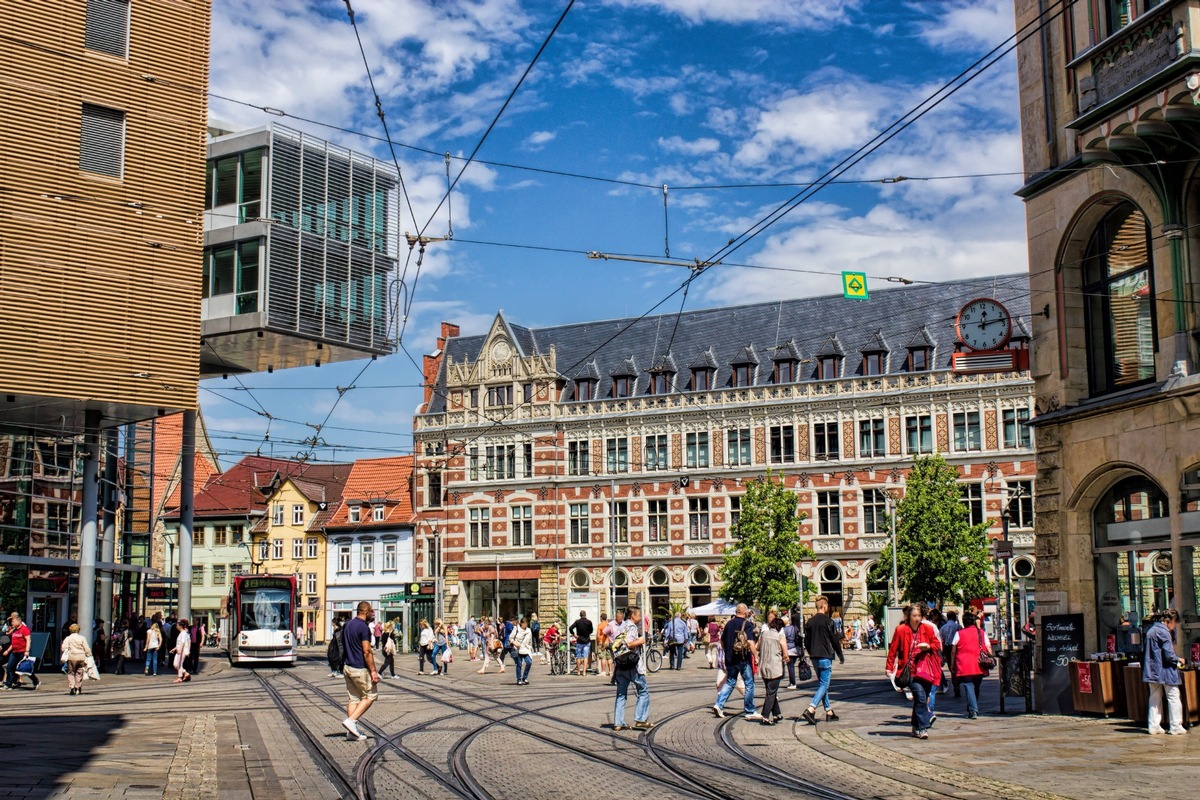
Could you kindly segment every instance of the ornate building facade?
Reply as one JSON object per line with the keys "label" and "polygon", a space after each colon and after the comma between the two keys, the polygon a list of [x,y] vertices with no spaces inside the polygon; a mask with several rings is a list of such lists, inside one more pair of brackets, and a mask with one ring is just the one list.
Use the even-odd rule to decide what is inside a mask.
{"label": "ornate building facade", "polygon": [[[801,539],[817,554],[815,560],[797,565],[797,579],[830,596],[839,612],[852,617],[865,613],[869,595],[888,587],[868,584],[868,572],[888,540],[888,501],[902,494],[906,474],[916,456],[939,451],[961,470],[964,498],[974,521],[993,520],[995,534],[1006,502],[1021,574],[1033,575],[1033,451],[1027,424],[1032,405],[1032,382],[1027,372],[1028,284],[1021,275],[880,291],[864,304],[830,296],[697,311],[674,316],[583,323],[536,329],[518,327],[499,314],[485,336],[461,336],[455,325],[444,324],[436,350],[425,358],[426,402],[414,421],[417,536],[441,542],[441,575],[417,544],[417,578],[442,579],[448,619],[493,614],[605,612],[634,602],[658,612],[670,603],[699,606],[718,595],[718,570],[733,535],[745,483],[771,471],[798,495]],[[983,296],[1004,302],[1011,333],[988,366],[962,347],[954,321],[961,307]]]}

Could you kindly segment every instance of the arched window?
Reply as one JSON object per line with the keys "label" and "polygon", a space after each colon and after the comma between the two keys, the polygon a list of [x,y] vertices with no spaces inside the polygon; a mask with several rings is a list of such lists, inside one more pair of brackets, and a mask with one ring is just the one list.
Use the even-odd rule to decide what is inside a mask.
{"label": "arched window", "polygon": [[1156,346],[1153,281],[1149,225],[1143,213],[1131,203],[1123,202],[1104,216],[1090,238],[1083,264],[1083,290],[1085,298],[1089,385],[1091,395],[1102,395],[1155,380],[1154,354]]}
{"label": "arched window", "polygon": [[1155,483],[1144,477],[1129,477],[1118,482],[1103,496],[1094,509],[1093,516],[1095,544],[1096,548],[1132,546],[1148,542],[1168,541],[1170,537],[1168,498]]}

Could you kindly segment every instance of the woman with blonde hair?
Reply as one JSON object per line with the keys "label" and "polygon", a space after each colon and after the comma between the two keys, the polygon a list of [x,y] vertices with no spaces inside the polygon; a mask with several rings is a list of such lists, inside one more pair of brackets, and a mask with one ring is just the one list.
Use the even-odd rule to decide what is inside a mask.
{"label": "woman with blonde hair", "polygon": [[92,656],[92,651],[86,639],[79,633],[79,624],[71,624],[68,629],[69,634],[63,641],[61,648],[61,659],[67,666],[66,672],[70,695],[82,694],[82,686],[85,674],[87,658]]}
{"label": "woman with blonde hair", "polygon": [[145,674],[158,676],[159,660],[158,655],[163,643],[163,633],[160,625],[156,620],[147,629],[145,643]]}
{"label": "woman with blonde hair", "polygon": [[173,682],[178,683],[190,681],[191,677],[186,668],[190,654],[191,646],[191,638],[187,619],[181,619],[176,624],[177,631],[176,646],[169,651],[175,656],[174,663],[178,676]]}
{"label": "woman with blonde hair", "polygon": [[435,668],[436,675],[436,662],[433,658],[434,638],[434,633],[426,619],[421,619],[419,623],[418,653],[419,661],[419,670],[418,674],[425,674],[425,663],[427,658]]}
{"label": "woman with blonde hair", "polygon": [[383,675],[385,670],[390,670],[392,678],[396,678],[394,661],[396,653],[396,646],[394,633],[395,625],[395,620],[390,620],[383,625],[383,637],[382,650],[384,657],[383,663],[378,674]]}
{"label": "woman with blonde hair", "polygon": [[450,646],[450,639],[447,627],[441,619],[436,619],[434,623],[435,640],[434,649],[434,663],[436,670],[435,674],[442,675],[448,675],[448,666],[449,662],[444,654],[448,653]]}

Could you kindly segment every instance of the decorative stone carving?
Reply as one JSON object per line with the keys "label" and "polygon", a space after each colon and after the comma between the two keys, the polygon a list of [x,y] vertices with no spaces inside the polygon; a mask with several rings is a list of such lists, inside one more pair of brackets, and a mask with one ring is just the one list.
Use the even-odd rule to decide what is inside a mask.
{"label": "decorative stone carving", "polygon": [[635,497],[641,495],[642,489],[640,482],[635,482],[632,486],[632,493]]}
{"label": "decorative stone carving", "polygon": [[645,548],[645,555],[652,558],[656,557],[660,558],[669,556],[670,552],[670,547],[667,545],[650,545]]}
{"label": "decorative stone carving", "polygon": [[539,501],[545,501],[549,498],[550,492],[548,487],[543,486],[538,488],[538,497]]}
{"label": "decorative stone carving", "polygon": [[593,499],[598,499],[602,497],[602,486],[599,484],[594,484],[591,491]]}
{"label": "decorative stone carving", "polygon": [[815,548],[813,549],[817,552],[835,552],[843,550],[843,542],[841,538],[818,538],[814,540]]}
{"label": "decorative stone carving", "polygon": [[636,566],[631,568],[631,580],[635,583],[642,583],[644,578],[645,568],[641,566]]}
{"label": "decorative stone carving", "polygon": [[807,488],[810,484],[810,475],[806,472],[801,472],[797,474],[797,486],[801,488]]}
{"label": "decorative stone carving", "polygon": [[685,568],[681,565],[674,565],[671,569],[672,580],[677,583],[682,583],[685,578]]}
{"label": "decorative stone carving", "polygon": [[600,568],[592,568],[592,580],[593,584],[601,584],[605,582],[605,571]]}
{"label": "decorative stone carving", "polygon": [[858,561],[848,561],[844,567],[844,572],[847,577],[854,578],[858,577],[860,566]]}

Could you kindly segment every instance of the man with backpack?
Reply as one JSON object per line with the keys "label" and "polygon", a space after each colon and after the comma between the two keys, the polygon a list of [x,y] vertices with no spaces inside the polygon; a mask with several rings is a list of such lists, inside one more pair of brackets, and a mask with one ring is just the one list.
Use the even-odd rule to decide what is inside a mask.
{"label": "man with backpack", "polygon": [[762,716],[755,711],[753,661],[757,654],[757,641],[753,624],[747,619],[748,609],[745,604],[738,604],[734,617],[727,622],[721,635],[721,643],[725,656],[727,678],[719,692],[712,710],[715,716],[722,719],[725,715],[723,707],[736,686],[738,677],[742,677],[745,686],[744,703],[744,720],[761,720]]}
{"label": "man with backpack", "polygon": [[683,660],[686,649],[689,634],[687,624],[682,618],[682,614],[678,611],[664,629],[664,641],[668,645],[670,654],[670,668],[677,671],[683,670]]}
{"label": "man with backpack", "polygon": [[648,730],[654,726],[648,721],[650,709],[650,698],[642,655],[647,636],[642,630],[640,609],[631,606],[628,610],[628,619],[618,625],[613,644],[615,681],[617,686],[612,731],[626,731],[625,714],[628,688],[631,683],[636,687],[635,721],[633,726],[634,730]]}
{"label": "man with backpack", "polygon": [[334,629],[327,647],[327,659],[330,670],[329,678],[341,676],[341,672],[344,661],[344,645],[342,625],[342,620],[334,620]]}

